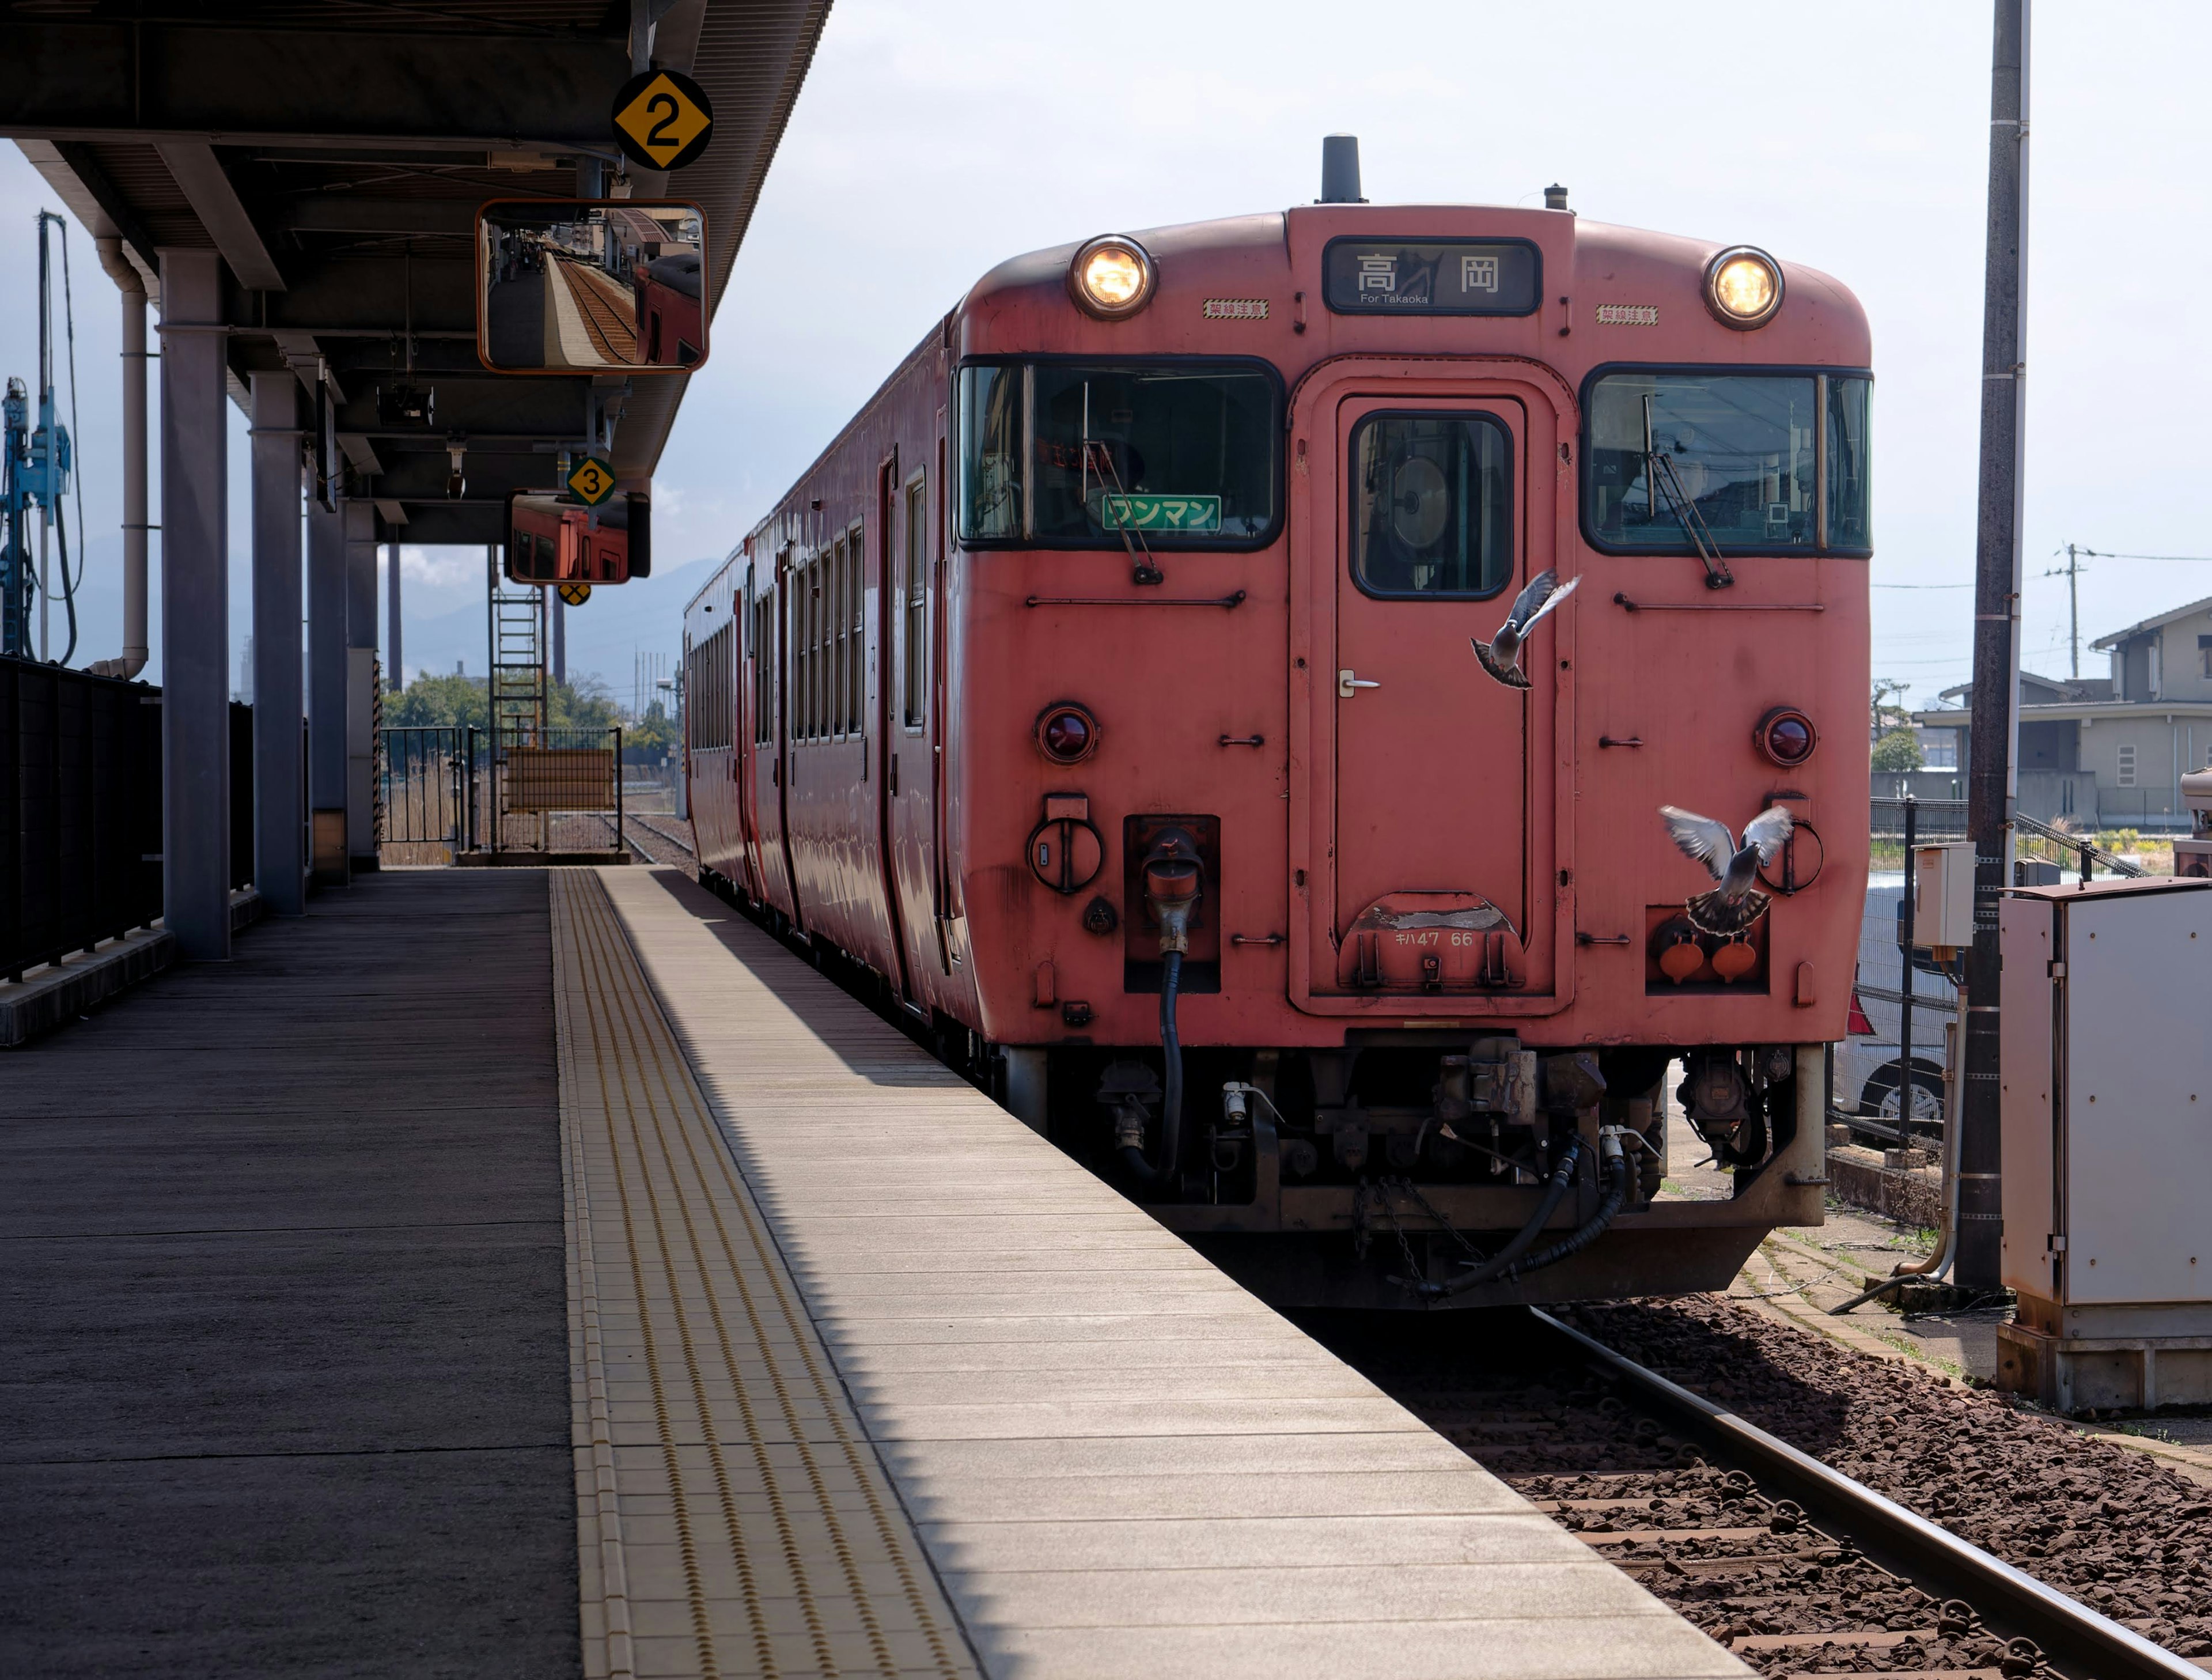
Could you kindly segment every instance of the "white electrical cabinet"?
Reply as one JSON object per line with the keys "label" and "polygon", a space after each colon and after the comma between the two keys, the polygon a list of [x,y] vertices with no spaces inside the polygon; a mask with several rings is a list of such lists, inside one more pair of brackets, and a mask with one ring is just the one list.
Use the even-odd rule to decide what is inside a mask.
{"label": "white electrical cabinet", "polygon": [[1960,841],[1917,845],[1914,849],[1913,937],[1916,947],[1954,949],[1972,945],[1975,873],[1973,842]]}
{"label": "white electrical cabinet", "polygon": [[2015,1323],[2000,1327],[1998,1384],[2063,1410],[2212,1402],[2212,1039],[2207,1039],[2206,1000],[2212,995],[2212,880],[2160,877],[2019,889],[2001,901],[2002,1144],[2004,1281],[2020,1297]]}

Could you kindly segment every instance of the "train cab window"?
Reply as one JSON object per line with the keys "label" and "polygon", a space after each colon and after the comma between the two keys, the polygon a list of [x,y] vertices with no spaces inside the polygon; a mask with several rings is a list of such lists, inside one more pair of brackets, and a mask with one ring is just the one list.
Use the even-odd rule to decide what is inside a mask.
{"label": "train cab window", "polygon": [[1015,366],[973,366],[960,370],[957,405],[961,448],[960,529],[963,539],[989,540],[1019,537],[1022,523],[1022,368]]}
{"label": "train cab window", "polygon": [[1476,598],[1498,593],[1514,575],[1510,439],[1504,427],[1488,416],[1425,413],[1369,414],[1358,422],[1352,443],[1352,563],[1354,580],[1365,593],[1378,596]]}
{"label": "train cab window", "polygon": [[[1866,453],[1869,380],[1830,375],[1826,415],[1820,414],[1820,378],[1810,374],[1741,374],[1712,370],[1632,370],[1595,377],[1588,390],[1583,518],[1593,545],[1614,552],[1692,552],[1702,538],[1720,552],[1747,554],[1808,551],[1820,546],[1825,522],[1827,548],[1863,551],[1869,545],[1869,476]],[[1825,521],[1816,506],[1824,453],[1829,477]]]}
{"label": "train cab window", "polygon": [[1263,540],[1275,524],[1278,442],[1274,379],[1259,368],[1170,362],[1130,366],[1038,365],[1034,371],[1034,429],[1031,537],[1047,543],[1121,547],[1124,531],[1140,532],[1152,547],[1205,548]]}
{"label": "train cab window", "polygon": [[1279,520],[1280,387],[1271,368],[1240,359],[1209,358],[1097,364],[972,365],[961,369],[958,396],[960,537],[963,542],[1024,542],[1048,547],[1121,549],[1135,542],[1167,549],[1250,549],[1271,541]]}

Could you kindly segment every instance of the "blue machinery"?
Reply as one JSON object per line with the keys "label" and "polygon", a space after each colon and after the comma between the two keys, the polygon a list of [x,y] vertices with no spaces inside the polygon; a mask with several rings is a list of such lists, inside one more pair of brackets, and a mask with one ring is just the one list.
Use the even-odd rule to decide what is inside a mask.
{"label": "blue machinery", "polygon": [[[59,662],[66,665],[74,654],[78,636],[74,598],[83,565],[82,495],[78,490],[78,571],[71,575],[67,521],[61,510],[72,476],[70,430],[56,421],[52,363],[49,223],[61,228],[64,315],[70,368],[72,422],[75,406],[73,310],[70,301],[65,221],[57,212],[38,212],[40,283],[39,383],[36,426],[32,425],[31,399],[21,379],[9,377],[0,407],[0,655],[44,659],[47,653],[46,603],[51,594],[48,539],[58,535],[62,596],[68,622],[68,641]],[[35,567],[27,539],[33,509],[40,515],[40,546]],[[34,648],[31,608],[33,594],[40,598]]]}

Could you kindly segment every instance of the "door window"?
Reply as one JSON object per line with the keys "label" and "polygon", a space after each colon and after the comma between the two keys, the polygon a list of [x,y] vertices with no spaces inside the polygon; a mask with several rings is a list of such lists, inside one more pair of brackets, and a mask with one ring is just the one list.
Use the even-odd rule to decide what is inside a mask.
{"label": "door window", "polygon": [[1353,579],[1363,592],[1374,596],[1468,599],[1493,595],[1504,588],[1514,575],[1510,435],[1494,418],[1482,415],[1377,413],[1361,418],[1352,440],[1351,558]]}

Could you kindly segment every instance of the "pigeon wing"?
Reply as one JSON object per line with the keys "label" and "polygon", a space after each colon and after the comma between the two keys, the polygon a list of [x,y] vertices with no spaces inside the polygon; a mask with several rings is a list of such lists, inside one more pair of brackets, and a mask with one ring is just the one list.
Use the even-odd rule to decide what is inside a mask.
{"label": "pigeon wing", "polygon": [[[1519,622],[1518,627],[1524,639],[1539,622],[1565,602],[1582,581],[1578,576],[1553,590],[1526,619]],[[1556,584],[1556,573],[1548,570],[1529,587],[1533,589],[1539,584]],[[1525,592],[1522,602],[1516,602],[1515,615],[1517,621],[1526,598]]]}
{"label": "pigeon wing", "polygon": [[1516,598],[1506,620],[1506,626],[1521,634],[1540,616],[1545,602],[1558,582],[1556,570],[1548,569],[1531,580]]}
{"label": "pigeon wing", "polygon": [[1722,880],[1736,849],[1735,840],[1727,827],[1717,820],[1671,806],[1658,807],[1673,840],[1686,856],[1704,863],[1716,880]]}
{"label": "pigeon wing", "polygon": [[1747,825],[1744,834],[1744,843],[1757,849],[1761,867],[1771,864],[1789,838],[1794,826],[1794,818],[1786,807],[1773,805],[1764,811]]}

